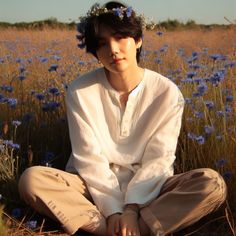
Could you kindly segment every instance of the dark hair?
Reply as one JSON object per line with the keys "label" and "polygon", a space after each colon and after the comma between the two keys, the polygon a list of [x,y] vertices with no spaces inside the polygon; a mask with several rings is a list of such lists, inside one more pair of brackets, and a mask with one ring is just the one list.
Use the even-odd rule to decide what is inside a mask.
{"label": "dark hair", "polygon": [[[78,46],[81,48],[86,48],[86,52],[93,54],[97,59],[97,54],[96,52],[98,48],[98,35],[102,25],[113,30],[120,35],[126,37],[132,37],[136,42],[142,38],[143,34],[143,21],[142,17],[136,16],[135,12],[129,6],[129,8],[123,4],[115,1],[112,1],[105,4],[102,8],[97,4],[93,5],[90,11],[85,18],[83,17],[78,25],[77,29],[80,34],[76,37],[79,39],[80,43]],[[140,60],[141,48],[139,48],[136,55],[137,63]],[[118,14],[120,13],[115,11],[120,9],[124,9],[127,10],[120,15]],[[103,9],[104,11],[101,12],[97,9]],[[94,8],[98,14],[93,12]],[[109,12],[105,12],[105,7]]]}

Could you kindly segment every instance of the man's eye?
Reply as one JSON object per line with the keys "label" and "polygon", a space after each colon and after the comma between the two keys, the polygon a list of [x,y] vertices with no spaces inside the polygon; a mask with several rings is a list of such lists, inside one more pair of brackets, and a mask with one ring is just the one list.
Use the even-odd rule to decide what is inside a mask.
{"label": "man's eye", "polygon": [[121,35],[117,35],[114,37],[118,40],[123,39],[125,37]]}

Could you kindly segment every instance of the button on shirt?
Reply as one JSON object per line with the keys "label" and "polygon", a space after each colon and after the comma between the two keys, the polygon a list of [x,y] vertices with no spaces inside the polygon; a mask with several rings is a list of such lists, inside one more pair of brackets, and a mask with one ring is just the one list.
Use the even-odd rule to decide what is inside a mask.
{"label": "button on shirt", "polygon": [[117,212],[123,212],[124,205],[134,203],[142,205],[148,203],[152,200],[157,197],[163,184],[169,176],[173,175],[173,163],[175,159],[175,152],[180,129],[184,103],[183,97],[177,86],[167,78],[153,71],[145,69],[144,76],[140,83],[129,95],[125,108],[121,107],[119,101],[119,94],[109,83],[105,74],[104,68],[100,68],[78,78],[72,82],[68,89],[66,97],[67,112],[72,149],[72,153],[67,165],[66,170],[70,172],[77,173],[84,179],[96,205],[104,216],[106,217]]}

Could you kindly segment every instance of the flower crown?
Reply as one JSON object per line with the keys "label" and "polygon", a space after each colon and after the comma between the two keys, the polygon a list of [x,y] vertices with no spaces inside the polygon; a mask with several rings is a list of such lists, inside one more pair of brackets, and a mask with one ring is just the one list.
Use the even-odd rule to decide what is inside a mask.
{"label": "flower crown", "polygon": [[89,17],[94,16],[98,16],[102,14],[112,13],[116,16],[118,16],[121,20],[125,17],[123,16],[130,17],[131,17],[133,11],[132,7],[119,7],[111,9],[108,10],[106,7],[102,6],[99,5],[101,4],[95,3],[87,13],[88,18]]}
{"label": "flower crown", "polygon": [[139,18],[139,21],[140,19],[142,25],[142,29],[145,30],[146,28],[145,18],[143,15],[137,16],[136,15],[132,8],[133,7],[123,7],[123,6],[115,8],[109,9],[105,8],[107,7],[102,6],[101,7],[99,3],[95,3],[90,9],[87,13],[86,16],[82,17],[79,18],[80,21],[79,22],[77,25],[77,30],[79,33],[79,35],[76,35],[76,37],[80,42],[78,45],[78,47],[82,49],[85,48],[85,40],[84,42],[85,36],[85,30],[88,20],[93,17],[97,17],[103,14],[113,14],[119,18],[121,20],[123,20],[125,16],[126,17],[128,18],[132,16]]}

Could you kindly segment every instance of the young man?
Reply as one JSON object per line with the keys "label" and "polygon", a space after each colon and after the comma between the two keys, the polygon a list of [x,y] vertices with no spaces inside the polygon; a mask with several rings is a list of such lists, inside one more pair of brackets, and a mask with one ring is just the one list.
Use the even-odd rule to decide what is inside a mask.
{"label": "young man", "polygon": [[66,99],[68,120],[72,147],[72,153],[67,165],[66,172],[46,167],[32,167],[25,171],[20,179],[19,188],[22,198],[38,211],[60,222],[68,233],[73,234],[80,228],[97,235],[117,235],[126,236],[164,235],[178,230],[195,222],[205,215],[216,209],[225,200],[226,190],[225,184],[220,175],[211,169],[199,169],[173,176],[173,167],[177,142],[181,125],[184,102],[182,95],[176,85],[158,73],[142,68],[138,64],[142,45],[143,27],[142,19],[130,8],[116,2],[109,2],[103,8],[98,5],[93,7],[79,25],[79,33],[80,47],[86,47],[87,52],[92,53],[104,66],[74,80],[69,87]]}

